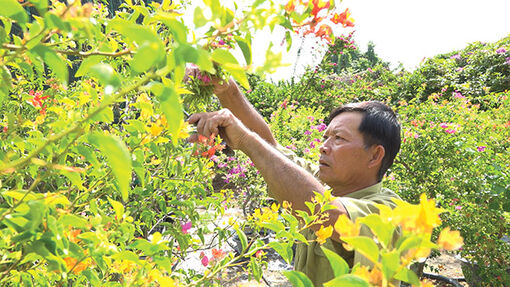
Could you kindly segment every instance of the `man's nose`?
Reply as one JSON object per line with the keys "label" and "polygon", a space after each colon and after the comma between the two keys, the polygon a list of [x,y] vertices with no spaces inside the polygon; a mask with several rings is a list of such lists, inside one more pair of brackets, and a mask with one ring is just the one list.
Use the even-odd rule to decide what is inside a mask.
{"label": "man's nose", "polygon": [[319,149],[320,153],[325,153],[325,155],[328,151],[329,153],[329,147],[327,145],[327,140],[325,141],[320,145]]}

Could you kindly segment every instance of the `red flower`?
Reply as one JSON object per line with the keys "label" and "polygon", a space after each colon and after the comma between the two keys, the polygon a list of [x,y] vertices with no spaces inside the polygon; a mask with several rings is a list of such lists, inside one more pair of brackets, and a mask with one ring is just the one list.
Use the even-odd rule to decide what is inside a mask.
{"label": "red flower", "polygon": [[341,23],[344,28],[347,27],[354,27],[354,23],[352,18],[350,16],[351,14],[348,8],[345,11],[340,14],[336,14],[336,12],[331,20],[331,21],[336,24]]}
{"label": "red flower", "polygon": [[33,96],[33,98],[29,100],[34,107],[42,107],[43,103],[43,100],[47,99],[50,96],[45,96],[41,97],[42,93],[42,91],[40,91],[34,92],[32,89],[30,92],[29,90],[29,95]]}
{"label": "red flower", "polygon": [[213,248],[212,250],[212,254],[213,258],[218,259],[222,259],[225,255],[224,251],[221,249],[217,249]]}
{"label": "red flower", "polygon": [[332,30],[330,26],[325,24],[324,24],[320,26],[319,30],[315,32],[315,35],[320,38],[325,39],[329,42],[331,42],[332,38],[331,36],[332,34]]}
{"label": "red flower", "polygon": [[288,13],[292,13],[295,9],[295,0],[290,0],[285,6],[284,8]]}
{"label": "red flower", "polygon": [[311,14],[312,14],[316,19],[319,12],[324,9],[328,9],[330,6],[330,2],[328,1],[316,0],[312,0],[312,6],[313,6]]}

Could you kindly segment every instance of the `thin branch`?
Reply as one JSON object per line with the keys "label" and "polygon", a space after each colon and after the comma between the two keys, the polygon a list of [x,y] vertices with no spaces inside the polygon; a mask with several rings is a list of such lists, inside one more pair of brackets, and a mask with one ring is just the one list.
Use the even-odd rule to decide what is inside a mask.
{"label": "thin branch", "polygon": [[[130,49],[126,49],[116,52],[109,52],[95,51],[87,52],[72,50],[55,50],[55,52],[66,55],[77,56],[81,56],[79,57],[85,58],[90,56],[99,55],[111,57],[117,57],[130,54],[134,54],[133,53]],[[3,45],[2,43],[2,48],[13,51],[19,51],[25,49],[25,47],[11,44],[8,44],[4,43]]]}

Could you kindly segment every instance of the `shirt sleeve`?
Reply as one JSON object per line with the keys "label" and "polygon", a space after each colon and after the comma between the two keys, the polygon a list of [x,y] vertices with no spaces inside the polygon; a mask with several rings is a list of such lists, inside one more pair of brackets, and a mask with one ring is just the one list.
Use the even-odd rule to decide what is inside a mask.
{"label": "shirt sleeve", "polygon": [[277,150],[295,163],[309,172],[316,177],[317,177],[319,170],[319,166],[307,160],[300,157],[294,152],[293,151],[278,144],[276,147]]}

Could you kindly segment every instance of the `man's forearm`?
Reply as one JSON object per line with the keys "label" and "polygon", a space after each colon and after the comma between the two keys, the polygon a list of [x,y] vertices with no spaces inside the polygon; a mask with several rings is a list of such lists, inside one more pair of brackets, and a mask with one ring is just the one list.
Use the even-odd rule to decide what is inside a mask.
{"label": "man's forearm", "polygon": [[276,141],[273,136],[271,131],[265,121],[241,92],[235,82],[231,79],[227,85],[223,85],[215,88],[215,92],[220,101],[221,105],[225,108],[228,108],[235,116],[241,120],[246,127],[255,132],[271,145],[276,145]]}
{"label": "man's forearm", "polygon": [[305,210],[309,210],[303,202],[311,200],[315,192],[324,193],[324,187],[315,177],[286,157],[268,143],[260,139],[256,134],[249,133],[241,150],[248,155],[263,177],[273,197],[280,202],[287,201],[291,203],[294,209]]}

